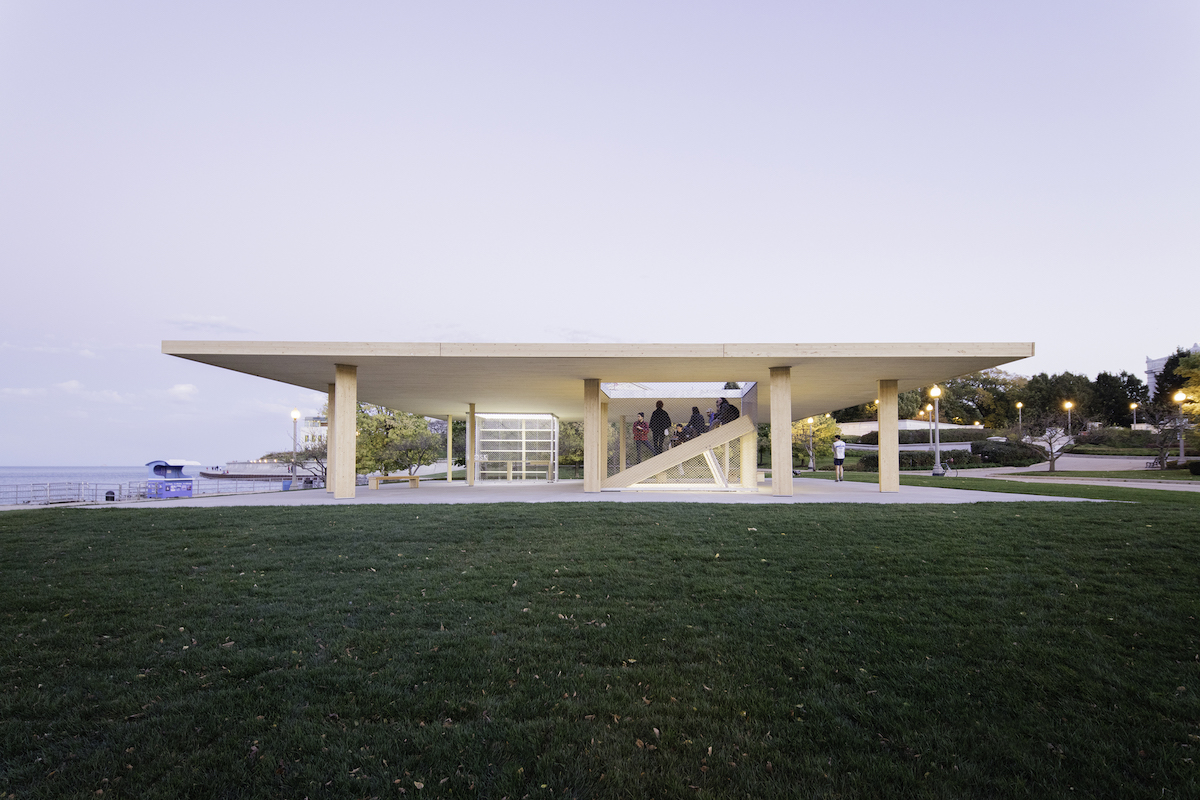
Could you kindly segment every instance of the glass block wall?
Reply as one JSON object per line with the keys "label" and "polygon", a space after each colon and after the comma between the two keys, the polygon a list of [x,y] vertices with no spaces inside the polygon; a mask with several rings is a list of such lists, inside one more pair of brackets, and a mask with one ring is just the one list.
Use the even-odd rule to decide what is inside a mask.
{"label": "glass block wall", "polygon": [[534,480],[552,482],[558,478],[558,418],[551,414],[502,414],[480,413],[476,415],[476,478],[480,481],[521,481]]}

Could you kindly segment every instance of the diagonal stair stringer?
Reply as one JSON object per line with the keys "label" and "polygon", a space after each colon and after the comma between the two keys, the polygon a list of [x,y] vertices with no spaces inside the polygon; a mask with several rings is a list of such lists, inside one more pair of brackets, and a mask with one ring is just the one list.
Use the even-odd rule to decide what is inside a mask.
{"label": "diagonal stair stringer", "polygon": [[602,489],[626,488],[642,482],[659,473],[679,465],[712,449],[740,438],[757,430],[755,423],[747,416],[742,416],[737,419],[672,448],[641,463],[628,468],[603,480]]}

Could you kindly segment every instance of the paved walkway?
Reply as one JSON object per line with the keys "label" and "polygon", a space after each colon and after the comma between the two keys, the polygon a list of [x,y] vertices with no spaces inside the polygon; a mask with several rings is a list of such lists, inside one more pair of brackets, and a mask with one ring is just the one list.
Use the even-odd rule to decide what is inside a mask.
{"label": "paved walkway", "polygon": [[[136,501],[96,504],[75,504],[0,506],[0,511],[41,509],[74,506],[94,508],[192,508],[250,506],[286,506],[412,504],[595,502],[645,503],[650,502],[674,502],[744,504],[863,503],[882,504],[956,504],[982,502],[1074,502],[1080,499],[926,487],[901,486],[899,493],[880,493],[876,483],[797,478],[792,498],[770,496],[769,485],[762,485],[759,492],[631,491],[584,494],[581,480],[562,480],[554,484],[532,483],[528,485],[480,484],[469,488],[463,482],[425,481],[418,490],[403,484],[391,484],[375,491],[360,485],[353,499],[336,500],[331,493],[321,489],[253,494],[215,495],[182,499]],[[1145,458],[1065,455],[1058,458],[1057,470],[1114,471],[1122,477],[1096,479],[1025,476],[1021,473],[1048,473],[1047,463],[1025,468],[999,467],[961,471],[961,476],[1045,484],[1049,481],[1077,485],[1122,486],[1200,492],[1200,483],[1163,480],[1155,480],[1155,470],[1145,470]]]}
{"label": "paved walkway", "polygon": [[[1130,488],[1145,488],[1175,491],[1200,492],[1200,482],[1175,480],[1158,478],[1159,470],[1145,468],[1147,457],[1097,456],[1065,454],[1056,460],[1056,472],[1069,471],[1101,471],[1115,473],[1112,477],[1098,478],[1064,477],[1050,477],[1048,461],[1025,468],[1003,467],[964,471],[959,475],[974,477],[989,477],[1026,483],[1110,486],[1117,485]],[[1029,473],[1035,473],[1040,477],[1022,477]]]}
{"label": "paved walkway", "polygon": [[775,497],[765,492],[637,491],[583,493],[583,480],[563,480],[553,484],[510,485],[482,484],[470,487],[461,482],[428,481],[415,490],[403,484],[386,485],[376,491],[359,486],[354,499],[337,500],[326,490],[309,490],[243,495],[208,496],[196,498],[102,504],[106,508],[161,508],[251,506],[287,506],[407,504],[422,504],[592,502],[649,503],[674,502],[744,504],[860,503],[879,504],[931,503],[940,504],[1034,501],[1061,502],[1076,499],[936,488],[902,486],[898,493],[880,493],[876,483],[849,481],[839,483],[824,479],[796,479],[793,497]]}

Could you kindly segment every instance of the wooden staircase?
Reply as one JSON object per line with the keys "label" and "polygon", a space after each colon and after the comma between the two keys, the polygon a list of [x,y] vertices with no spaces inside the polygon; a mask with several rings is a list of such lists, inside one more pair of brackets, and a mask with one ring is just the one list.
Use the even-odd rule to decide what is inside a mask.
{"label": "wooden staircase", "polygon": [[[602,483],[602,489],[613,489],[628,488],[648,480],[652,477],[698,456],[705,456],[719,488],[726,488],[725,478],[712,452],[713,448],[731,442],[756,431],[756,425],[748,416],[742,416],[732,422],[706,432],[695,438],[667,450],[662,453],[604,479]],[[670,483],[663,483],[662,488],[672,488]]]}

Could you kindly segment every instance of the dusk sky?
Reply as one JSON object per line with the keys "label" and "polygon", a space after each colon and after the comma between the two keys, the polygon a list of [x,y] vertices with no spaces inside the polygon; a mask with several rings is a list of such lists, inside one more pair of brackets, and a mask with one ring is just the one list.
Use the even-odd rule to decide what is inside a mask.
{"label": "dusk sky", "polygon": [[504,342],[1037,342],[1037,356],[1006,367],[1015,374],[1144,372],[1146,360],[1200,340],[1196,303],[1200,258],[1200,5],[1193,0],[1142,2],[643,2],[565,3],[55,2],[0,0],[0,409],[4,418],[1,465],[115,465],[178,457],[214,464],[291,447],[291,408],[315,414],[324,395],[161,355],[161,341],[174,339]]}

